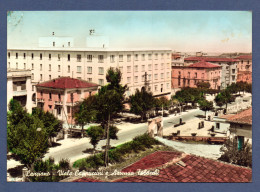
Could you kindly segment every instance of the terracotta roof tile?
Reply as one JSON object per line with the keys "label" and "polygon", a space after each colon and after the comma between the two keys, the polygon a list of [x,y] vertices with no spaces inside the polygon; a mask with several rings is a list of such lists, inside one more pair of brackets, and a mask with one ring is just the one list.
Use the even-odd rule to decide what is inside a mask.
{"label": "terracotta roof tile", "polygon": [[252,55],[242,55],[238,57],[235,58],[237,59],[241,59],[241,60],[245,59],[248,60],[252,60]]}
{"label": "terracotta roof tile", "polygon": [[228,120],[230,122],[245,124],[249,124],[252,125],[252,107],[239,113],[234,115],[225,115],[221,117],[224,118]]}
{"label": "terracotta roof tile", "polygon": [[200,61],[196,63],[192,64],[186,67],[193,68],[221,68],[221,66],[219,65],[214,64],[207,62],[203,60],[201,61]]}
{"label": "terracotta roof tile", "polygon": [[52,88],[63,89],[80,88],[97,87],[98,87],[98,84],[88,82],[83,80],[71,78],[69,77],[62,77],[55,79],[44,82],[37,85],[37,87],[45,87]]}
{"label": "terracotta roof tile", "polygon": [[239,60],[235,59],[229,58],[215,57],[188,57],[183,60],[188,61],[201,61],[203,60],[209,62],[234,62]]}

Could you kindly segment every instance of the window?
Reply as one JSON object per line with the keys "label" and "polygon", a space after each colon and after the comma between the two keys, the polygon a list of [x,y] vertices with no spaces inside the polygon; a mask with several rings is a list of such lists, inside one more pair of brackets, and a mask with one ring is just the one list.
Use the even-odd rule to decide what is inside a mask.
{"label": "window", "polygon": [[155,70],[158,70],[158,64],[155,64]]}
{"label": "window", "polygon": [[138,54],[135,54],[135,61],[138,61]]}
{"label": "window", "polygon": [[67,57],[68,61],[70,61],[70,54],[68,54]]}
{"label": "window", "polygon": [[58,99],[61,100],[61,94],[58,94]]}
{"label": "window", "polygon": [[92,74],[92,67],[87,67],[87,72],[88,74]]}
{"label": "window", "polygon": [[51,54],[49,54],[49,60],[51,60]]}
{"label": "window", "polygon": [[103,75],[104,73],[104,68],[103,67],[99,67],[98,69],[99,73],[99,75]]}
{"label": "window", "polygon": [[49,71],[51,71],[51,64],[49,64]]}
{"label": "window", "polygon": [[40,64],[40,71],[42,71],[42,64]]}
{"label": "window", "polygon": [[152,75],[150,73],[148,76],[148,80],[151,80]]}
{"label": "window", "polygon": [[152,54],[148,54],[148,60],[151,60],[152,58]]}
{"label": "window", "polygon": [[161,79],[164,79],[164,73],[161,73]]}
{"label": "window", "polygon": [[122,62],[123,60],[123,55],[119,55],[119,62]]}
{"label": "window", "polygon": [[229,66],[226,66],[226,69],[229,69]]}
{"label": "window", "polygon": [[148,66],[148,70],[151,71],[152,69],[152,64],[149,64]]}
{"label": "window", "polygon": [[162,62],[161,67],[161,69],[164,69],[164,64]]}
{"label": "window", "polygon": [[235,79],[235,75],[232,75],[232,81],[236,80]]}
{"label": "window", "polygon": [[24,69],[26,69],[26,63],[24,63]]}
{"label": "window", "polygon": [[92,62],[92,55],[87,55],[87,62]]}
{"label": "window", "polygon": [[161,84],[161,92],[163,92],[163,84]]}
{"label": "window", "polygon": [[138,76],[135,76],[135,77],[136,78],[134,79],[136,84],[138,81]]}
{"label": "window", "polygon": [[169,70],[170,66],[170,63],[167,63],[167,67]]}
{"label": "window", "polygon": [[98,55],[98,61],[99,63],[103,63],[104,61],[104,56],[102,55]]}
{"label": "window", "polygon": [[161,57],[161,59],[164,59],[164,54],[162,52]]}
{"label": "window", "polygon": [[81,62],[81,55],[79,53],[77,56],[77,62]]}
{"label": "window", "polygon": [[248,64],[251,62],[248,60],[247,63]]}
{"label": "window", "polygon": [[170,54],[168,52],[167,54],[167,59],[171,58],[170,57]]}
{"label": "window", "polygon": [[145,75],[142,75],[142,80],[144,83],[145,79]]}
{"label": "window", "polygon": [[87,81],[92,82],[92,78],[87,78]]}
{"label": "window", "polygon": [[49,75],[49,80],[51,80],[51,75]]}
{"label": "window", "polygon": [[158,90],[158,85],[154,85],[156,86],[153,88],[155,88],[155,92],[159,91]]}
{"label": "window", "polygon": [[127,66],[127,72],[130,73],[131,73],[131,66]]}
{"label": "window", "polygon": [[158,58],[158,54],[156,52],[155,56],[155,60],[159,59]]}
{"label": "window", "polygon": [[145,54],[142,54],[142,61],[146,60],[145,59]]}
{"label": "window", "polygon": [[70,114],[70,111],[71,107],[69,106],[67,106],[67,113]]}
{"label": "window", "polygon": [[34,85],[32,85],[32,91],[34,91]]}
{"label": "window", "polygon": [[32,62],[32,67],[31,67],[33,71],[34,69],[34,64]]}
{"label": "window", "polygon": [[26,53],[24,53],[24,59],[26,59]]}
{"label": "window", "polygon": [[131,77],[127,77],[127,83],[129,83],[130,85],[131,81]]}
{"label": "window", "polygon": [[190,78],[190,72],[188,72],[188,78]]}
{"label": "window", "polygon": [[98,79],[99,85],[103,86],[104,84],[104,80],[103,79],[99,79],[99,81]]}
{"label": "window", "polygon": [[204,73],[202,73],[202,79],[204,79]]}
{"label": "window", "polygon": [[138,72],[138,65],[136,65],[134,66],[135,72]]}
{"label": "window", "polygon": [[69,48],[71,44],[69,43],[71,42],[68,42],[68,46]]}
{"label": "window", "polygon": [[40,94],[41,98],[43,96],[43,92],[41,90]]}
{"label": "window", "polygon": [[57,107],[57,114],[60,115],[61,115],[61,107],[59,107],[61,106]]}
{"label": "window", "polygon": [[8,52],[8,57],[10,60],[10,52]]}
{"label": "window", "polygon": [[49,93],[49,100],[52,100],[52,93]]}
{"label": "window", "polygon": [[197,78],[197,71],[195,74],[195,78]]}
{"label": "window", "polygon": [[127,61],[130,62],[131,60],[131,55],[127,55]]}
{"label": "window", "polygon": [[168,83],[166,85],[168,90],[170,88],[170,84]]}
{"label": "window", "polygon": [[170,72],[167,72],[167,79],[170,78]]}
{"label": "window", "polygon": [[119,69],[122,73],[123,71],[123,66],[120,66]]}
{"label": "window", "polygon": [[32,73],[31,78],[33,81],[34,79],[34,73]]}
{"label": "window", "polygon": [[142,70],[144,73],[145,69],[145,65],[142,65]]}
{"label": "window", "polygon": [[40,53],[40,60],[42,60],[42,53]]}
{"label": "window", "polygon": [[220,123],[216,123],[216,129],[219,129],[220,127]]}
{"label": "window", "polygon": [[77,66],[77,73],[81,73],[81,66]]}
{"label": "window", "polygon": [[16,59],[18,59],[18,53],[16,53]]}
{"label": "window", "polygon": [[158,74],[155,74],[154,77],[155,80],[159,79],[158,78]]}
{"label": "window", "polygon": [[60,65],[58,65],[58,72],[60,72],[61,68],[60,69]]}
{"label": "window", "polygon": [[232,73],[234,74],[235,73],[235,69],[232,69]]}
{"label": "window", "polygon": [[81,77],[77,77],[77,79],[81,79]]}
{"label": "window", "polygon": [[40,81],[42,81],[42,74],[40,74]]}
{"label": "window", "polygon": [[53,42],[53,47],[55,47],[55,42]]}
{"label": "window", "polygon": [[110,61],[111,63],[115,62],[115,55],[110,55]]}
{"label": "window", "polygon": [[58,61],[60,61],[60,54],[58,54],[58,55],[57,58],[58,56]]}
{"label": "window", "polygon": [[68,73],[70,73],[70,65],[68,65]]}
{"label": "window", "polygon": [[31,57],[32,61],[34,58],[34,54],[32,52]]}

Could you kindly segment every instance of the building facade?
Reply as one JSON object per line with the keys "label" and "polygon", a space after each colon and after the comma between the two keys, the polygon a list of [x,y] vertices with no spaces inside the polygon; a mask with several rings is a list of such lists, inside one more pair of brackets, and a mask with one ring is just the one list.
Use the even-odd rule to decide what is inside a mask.
{"label": "building facade", "polygon": [[237,67],[238,61],[239,60],[230,58],[214,57],[189,57],[184,59],[185,65],[187,65],[200,61],[204,60],[204,61],[208,62],[222,66],[221,81],[221,89],[225,89],[225,88],[233,83],[236,83],[237,81]]}
{"label": "building facade", "polygon": [[9,68],[7,71],[7,111],[8,109],[8,105],[11,99],[15,99],[20,102],[21,105],[25,108],[26,108],[29,113],[31,113],[32,109],[32,108],[35,104],[35,98],[32,97],[32,92],[31,75],[31,71],[29,70],[17,69],[13,69]]}
{"label": "building facade", "polygon": [[252,55],[242,55],[240,56],[235,58],[239,60],[237,67],[238,72],[237,77],[237,82],[244,81],[242,82],[252,83]]}
{"label": "building facade", "polygon": [[210,63],[203,61],[202,61],[186,66],[172,66],[172,88],[175,89],[186,87],[197,87],[197,83],[200,82],[207,82],[210,84],[210,88],[213,89],[219,89],[221,84],[220,80],[221,74],[221,66]]}
{"label": "building facade", "polygon": [[35,92],[34,86],[39,83],[56,78],[63,77],[71,77],[81,79],[101,85],[105,85],[107,83],[106,78],[106,72],[110,67],[119,68],[122,72],[122,84],[126,84],[129,88],[125,96],[129,96],[134,93],[136,89],[141,89],[144,85],[146,79],[149,83],[148,89],[152,92],[154,96],[170,95],[171,89],[171,49],[120,49],[98,48],[93,48],[53,47],[49,48],[43,47],[44,48],[24,49],[8,49],[7,62],[7,67],[16,69],[31,70],[32,91]]}
{"label": "building facade", "polygon": [[56,116],[60,120],[68,124],[74,124],[74,121],[72,117],[72,108],[75,104],[92,95],[96,94],[99,85],[81,80],[68,77],[61,77],[52,80],[41,83],[36,86],[36,90],[37,106],[45,111],[48,111]]}

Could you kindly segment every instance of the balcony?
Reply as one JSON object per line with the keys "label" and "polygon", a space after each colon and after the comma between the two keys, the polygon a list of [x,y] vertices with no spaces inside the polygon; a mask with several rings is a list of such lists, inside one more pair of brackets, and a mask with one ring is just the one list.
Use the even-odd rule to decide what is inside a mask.
{"label": "balcony", "polygon": [[27,95],[27,91],[25,90],[20,90],[18,91],[13,91],[13,96],[23,96]]}
{"label": "balcony", "polygon": [[37,101],[39,102],[43,102],[46,101],[42,98],[37,98]]}
{"label": "balcony", "polygon": [[55,105],[63,105],[63,101],[59,100],[60,101],[55,101]]}

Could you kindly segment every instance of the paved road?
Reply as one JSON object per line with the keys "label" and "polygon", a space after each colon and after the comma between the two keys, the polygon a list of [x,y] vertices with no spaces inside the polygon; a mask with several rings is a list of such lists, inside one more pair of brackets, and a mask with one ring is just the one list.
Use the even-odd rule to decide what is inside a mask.
{"label": "paved road", "polygon": [[[78,139],[78,142],[76,141],[67,147],[62,146],[54,147],[56,148],[51,148],[49,152],[45,155],[45,159],[51,156],[55,159],[56,162],[60,160],[62,158],[67,158],[71,160],[71,162],[72,162],[80,158],[87,156],[86,149],[92,148],[92,146],[89,142],[89,138],[84,138],[85,142],[79,141],[83,139]],[[119,140],[111,140],[111,145],[114,146],[118,145],[125,142],[129,141],[136,136],[140,135],[146,132],[149,125],[145,124],[140,124],[140,126],[136,126],[134,129],[128,128],[127,130],[119,131],[118,136]],[[172,128],[174,124],[178,123],[179,121],[180,116],[179,114],[176,116],[168,117],[164,118],[164,129]],[[204,112],[200,110],[196,109],[197,110],[192,110],[188,112],[183,112],[181,116],[183,120],[183,121],[187,121],[193,118],[197,115],[201,115],[205,113]],[[102,146],[104,146],[106,141],[104,140],[103,140],[98,143],[97,149],[100,150]]]}

